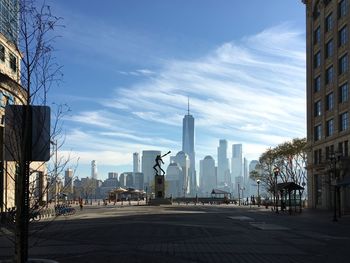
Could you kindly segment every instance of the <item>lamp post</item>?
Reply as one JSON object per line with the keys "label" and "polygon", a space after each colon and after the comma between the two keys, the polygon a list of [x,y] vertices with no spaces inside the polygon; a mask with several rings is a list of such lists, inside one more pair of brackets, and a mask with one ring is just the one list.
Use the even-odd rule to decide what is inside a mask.
{"label": "lamp post", "polygon": [[240,198],[240,185],[238,182],[238,190],[237,188],[238,192],[238,205],[240,206],[241,203]]}
{"label": "lamp post", "polygon": [[240,189],[242,192],[241,196],[243,205],[245,204],[244,199],[244,194],[243,193],[245,192],[243,192],[245,189],[245,187],[241,187],[241,189]]}
{"label": "lamp post", "polygon": [[257,188],[258,192],[258,196],[257,199],[258,197],[257,203],[258,201],[258,207],[260,207],[260,195],[259,190],[260,180],[259,179],[255,182],[257,182],[258,190]]}
{"label": "lamp post", "polygon": [[275,198],[275,205],[276,213],[278,213],[278,196],[277,181],[277,177],[280,171],[278,167],[276,167],[273,169],[275,180],[274,194]]}
{"label": "lamp post", "polygon": [[337,161],[340,159],[341,155],[342,154],[338,153],[331,152],[329,158],[331,165],[333,169],[334,179],[333,181],[334,189],[333,203],[334,209],[333,221],[335,222],[339,221],[337,219],[337,169],[336,164],[337,166]]}

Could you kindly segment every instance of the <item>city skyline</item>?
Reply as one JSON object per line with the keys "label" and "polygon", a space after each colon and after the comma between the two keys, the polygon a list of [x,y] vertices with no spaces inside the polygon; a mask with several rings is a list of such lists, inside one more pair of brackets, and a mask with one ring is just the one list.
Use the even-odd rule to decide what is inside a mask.
{"label": "city skyline", "polygon": [[[224,138],[231,143],[243,143],[246,159],[257,159],[264,150],[286,140],[305,136],[305,26],[304,7],[297,1],[251,1],[247,3],[224,1],[220,5],[210,0],[202,2],[200,9],[194,1],[187,1],[185,10],[182,2],[161,2],[143,3],[106,1],[102,7],[93,1],[86,6],[80,1],[53,1],[49,3],[57,16],[63,17],[65,26],[57,32],[62,37],[57,40],[58,49],[56,54],[65,74],[61,87],[50,91],[49,98],[54,98],[56,102],[67,103],[71,109],[70,114],[64,117],[65,143],[59,154],[71,154],[73,165],[79,157],[76,175],[82,177],[89,175],[90,160],[97,160],[100,177],[105,178],[110,171],[123,172],[132,170],[133,161],[129,154],[146,150],[153,150],[177,152],[181,150],[181,121],[187,110],[187,100],[190,96],[191,113],[196,119],[195,141],[196,159],[200,160],[210,153],[217,160],[215,152],[218,139]],[[252,23],[248,17],[255,16],[261,23]],[[227,10],[240,10],[239,15],[234,16]],[[196,169],[198,174],[200,163],[196,161]],[[246,24],[244,28],[237,25]]]}

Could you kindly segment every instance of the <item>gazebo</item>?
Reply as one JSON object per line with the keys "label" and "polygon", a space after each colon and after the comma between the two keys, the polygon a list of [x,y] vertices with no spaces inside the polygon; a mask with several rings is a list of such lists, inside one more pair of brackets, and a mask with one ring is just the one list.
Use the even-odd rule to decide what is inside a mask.
{"label": "gazebo", "polygon": [[[290,215],[292,212],[292,206],[294,206],[294,211],[296,212],[298,206],[300,208],[299,212],[301,212],[302,208],[302,199],[301,201],[302,192],[305,188],[293,182],[286,182],[284,183],[278,183],[277,185],[277,189],[278,191],[281,195],[281,210],[285,210],[286,206],[288,200],[288,210]],[[298,194],[297,196],[297,192],[298,190]]]}
{"label": "gazebo", "polygon": [[225,203],[228,203],[231,198],[231,193],[223,190],[217,189],[213,189],[211,193],[212,198],[223,198]]}

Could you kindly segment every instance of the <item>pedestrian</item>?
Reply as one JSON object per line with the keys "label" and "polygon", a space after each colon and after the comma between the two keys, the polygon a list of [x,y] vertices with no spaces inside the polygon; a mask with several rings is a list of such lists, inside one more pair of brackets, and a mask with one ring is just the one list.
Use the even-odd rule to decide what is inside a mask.
{"label": "pedestrian", "polygon": [[83,202],[81,198],[79,201],[80,210],[83,210]]}

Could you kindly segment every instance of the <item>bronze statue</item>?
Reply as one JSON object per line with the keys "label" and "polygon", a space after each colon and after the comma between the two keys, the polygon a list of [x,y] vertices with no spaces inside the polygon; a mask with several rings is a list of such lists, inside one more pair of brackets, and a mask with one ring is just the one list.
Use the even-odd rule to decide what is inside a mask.
{"label": "bronze statue", "polygon": [[171,153],[171,151],[168,151],[167,153],[161,156],[162,155],[157,155],[156,159],[155,160],[156,164],[153,167],[154,171],[155,170],[157,176],[158,174],[158,173],[157,166],[163,174],[164,176],[165,172],[161,167],[161,164],[164,164],[163,160],[161,159],[165,156]]}

